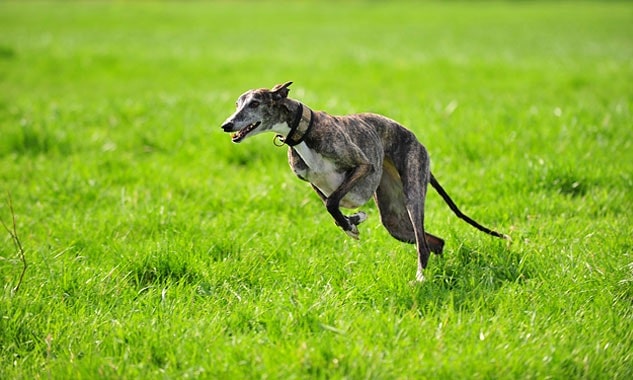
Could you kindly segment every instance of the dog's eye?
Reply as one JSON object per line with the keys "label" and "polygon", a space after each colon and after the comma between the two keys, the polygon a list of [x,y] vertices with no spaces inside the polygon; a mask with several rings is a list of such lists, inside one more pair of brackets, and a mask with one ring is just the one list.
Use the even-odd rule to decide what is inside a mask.
{"label": "dog's eye", "polygon": [[250,102],[249,107],[252,108],[257,108],[260,104],[260,102],[255,100],[254,100]]}

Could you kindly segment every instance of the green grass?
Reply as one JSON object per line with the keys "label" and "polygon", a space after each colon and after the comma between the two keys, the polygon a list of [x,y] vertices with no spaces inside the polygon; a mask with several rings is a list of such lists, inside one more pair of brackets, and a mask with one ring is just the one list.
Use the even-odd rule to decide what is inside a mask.
{"label": "green grass", "polygon": [[[29,265],[19,292],[13,293],[22,265],[8,233],[0,235],[0,379],[65,378],[486,378],[627,379],[633,377],[633,126],[633,5],[623,2],[402,2],[248,2],[175,3],[131,2],[44,3],[1,2],[0,15],[0,218],[10,224],[8,192],[13,200],[18,231]],[[363,207],[371,218],[361,226],[361,242],[352,241],[339,231],[310,187],[293,176],[285,161],[285,150],[272,146],[272,135],[256,137],[236,146],[218,127],[233,110],[235,98],[248,89],[293,80],[291,96],[337,115],[368,110],[385,114],[409,126],[430,150],[434,172],[465,213],[513,237],[511,246],[480,233],[455,218],[434,192],[428,197],[427,229],[447,240],[444,257],[431,257],[425,283],[412,286],[416,268],[415,247],[394,241],[382,227],[374,204]]]}

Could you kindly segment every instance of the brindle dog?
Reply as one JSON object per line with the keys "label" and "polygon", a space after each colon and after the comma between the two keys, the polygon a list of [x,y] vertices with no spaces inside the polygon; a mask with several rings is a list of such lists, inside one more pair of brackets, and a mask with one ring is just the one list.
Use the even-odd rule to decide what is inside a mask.
{"label": "brindle dog", "polygon": [[416,243],[418,255],[417,280],[424,281],[423,271],[427,265],[430,253],[441,254],[445,241],[424,231],[424,207],[428,182],[434,187],[456,215],[478,229],[493,236],[509,240],[508,236],[486,228],[462,213],[430,172],[429,154],[412,132],[393,120],[377,114],[366,113],[343,116],[333,116],[324,112],[314,111],[297,100],[288,98],[290,81],[270,89],[259,89],[247,91],[238,98],[236,112],[227,119],[221,127],[226,132],[232,132],[232,142],[239,143],[248,137],[269,131],[277,133],[278,140],[288,145],[288,161],[295,174],[301,179],[309,182],[320,197],[337,224],[351,237],[358,239],[359,233],[357,226],[367,218],[363,211],[346,217],[339,208],[356,208],[362,206],[373,196],[379,209],[382,223],[393,237],[406,243]]}

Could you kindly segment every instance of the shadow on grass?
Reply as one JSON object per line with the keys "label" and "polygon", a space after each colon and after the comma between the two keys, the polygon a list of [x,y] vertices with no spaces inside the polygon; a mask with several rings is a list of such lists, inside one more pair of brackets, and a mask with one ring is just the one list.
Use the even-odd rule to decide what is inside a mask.
{"label": "shadow on grass", "polygon": [[584,197],[592,188],[602,185],[599,180],[589,177],[586,172],[569,165],[561,165],[542,163],[533,167],[533,173],[529,176],[530,182],[526,184],[520,184],[524,188],[530,188],[535,191],[545,191],[549,193],[562,195],[572,198]]}
{"label": "shadow on grass", "polygon": [[183,282],[190,285],[198,282],[200,278],[199,274],[188,265],[186,260],[184,260],[175,254],[169,254],[165,255],[152,255],[144,256],[140,262],[134,262],[130,263],[130,268],[128,277],[132,284],[141,289],[156,285],[163,286],[170,284]]}
{"label": "shadow on grass", "polygon": [[503,287],[509,284],[521,284],[532,277],[534,272],[529,264],[519,252],[502,247],[483,252],[462,245],[455,251],[450,253],[450,257],[435,260],[437,267],[431,269],[427,278],[427,282],[417,287],[405,304],[408,309],[418,309],[423,312],[435,310],[450,303],[455,310],[471,310],[483,307],[493,307],[494,302],[487,302]]}

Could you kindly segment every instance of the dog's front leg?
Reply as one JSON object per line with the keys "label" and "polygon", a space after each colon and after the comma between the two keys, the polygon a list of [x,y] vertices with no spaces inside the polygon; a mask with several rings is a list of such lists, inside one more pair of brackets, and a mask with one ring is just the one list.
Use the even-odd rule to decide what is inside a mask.
{"label": "dog's front leg", "polygon": [[[340,210],[340,202],[353,187],[360,180],[371,170],[372,166],[369,164],[361,164],[350,171],[349,173],[343,182],[330,196],[325,198],[325,204],[328,211],[334,219],[337,225],[341,227],[349,236],[355,239],[358,239],[359,233],[357,226],[366,219],[366,215],[360,212],[349,217],[345,217]],[[323,199],[324,195],[319,191],[317,191]]]}
{"label": "dog's front leg", "polygon": [[[348,221],[352,226],[352,229],[366,220],[367,216],[365,212],[361,211],[346,217]],[[325,205],[327,206],[328,197],[317,187],[313,184],[310,184],[313,188]],[[358,235],[355,237],[358,238]],[[338,223],[337,221],[337,225],[339,225]]]}

